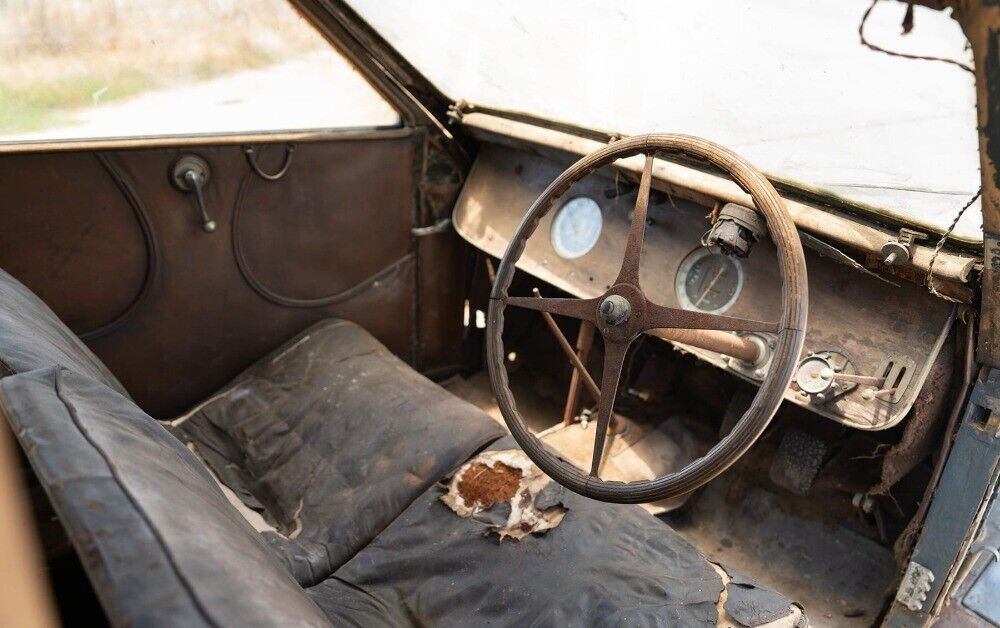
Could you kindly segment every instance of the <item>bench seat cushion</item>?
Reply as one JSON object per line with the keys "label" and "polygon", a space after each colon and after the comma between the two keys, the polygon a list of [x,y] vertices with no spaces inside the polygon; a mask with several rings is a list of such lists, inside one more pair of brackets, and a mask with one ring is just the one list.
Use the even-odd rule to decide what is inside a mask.
{"label": "bench seat cushion", "polygon": [[263,531],[300,583],[307,586],[320,582],[367,544],[424,491],[479,450],[506,433],[491,417],[412,370],[357,324],[331,318],[318,323],[258,362],[208,401],[172,423],[182,439],[191,443],[225,485],[233,489],[246,506],[260,513],[273,529]]}

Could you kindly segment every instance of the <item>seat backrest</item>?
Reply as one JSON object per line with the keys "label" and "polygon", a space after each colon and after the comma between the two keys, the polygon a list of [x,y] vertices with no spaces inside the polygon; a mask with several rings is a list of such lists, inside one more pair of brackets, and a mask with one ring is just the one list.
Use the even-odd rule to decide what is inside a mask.
{"label": "seat backrest", "polygon": [[5,271],[0,270],[0,376],[15,374],[52,366],[63,366],[77,373],[86,375],[127,396],[125,389],[105,365],[87,347],[52,311],[42,300]]}
{"label": "seat backrest", "polygon": [[325,626],[330,623],[272,553],[266,543],[228,501],[206,469],[188,449],[126,397],[91,379],[56,366],[0,379],[0,410],[11,426],[72,541],[113,625],[183,626],[258,625]]}

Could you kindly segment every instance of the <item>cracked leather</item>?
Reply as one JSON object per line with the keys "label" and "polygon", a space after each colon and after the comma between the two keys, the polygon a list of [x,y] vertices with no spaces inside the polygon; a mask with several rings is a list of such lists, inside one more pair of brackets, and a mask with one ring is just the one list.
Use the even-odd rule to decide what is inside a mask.
{"label": "cracked leather", "polygon": [[113,626],[330,625],[320,610],[312,603],[260,536],[228,502],[203,465],[184,446],[128,399],[92,379],[56,367],[8,377],[0,382],[0,403],[32,466],[69,535]]}
{"label": "cracked leather", "polygon": [[[568,510],[561,524],[541,535],[529,535],[520,541],[500,541],[483,535],[482,525],[456,515],[439,499],[443,491],[435,486],[422,495],[366,548],[323,583],[308,591],[335,624],[373,626],[515,626],[620,625],[665,626],[714,625],[719,621],[716,605],[723,587],[722,579],[695,548],[664,524],[639,507],[601,503],[564,490],[561,498]],[[509,436],[489,449],[508,449],[517,445]]]}
{"label": "cracked leather", "polygon": [[194,441],[200,453],[225,484],[234,490],[249,507],[259,510],[278,531],[264,534],[304,587],[321,581],[366,545],[421,493],[504,432],[488,415],[416,373],[359,326],[343,320],[331,319],[316,324],[259,361],[178,425],[181,439]]}

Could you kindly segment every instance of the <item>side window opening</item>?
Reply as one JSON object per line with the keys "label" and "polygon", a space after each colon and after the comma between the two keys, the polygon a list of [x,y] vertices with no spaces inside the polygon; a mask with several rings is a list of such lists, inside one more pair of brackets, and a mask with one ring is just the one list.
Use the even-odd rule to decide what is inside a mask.
{"label": "side window opening", "polygon": [[218,134],[399,126],[400,116],[351,65],[284,0],[85,0],[0,0],[0,133],[0,143],[156,136]]}

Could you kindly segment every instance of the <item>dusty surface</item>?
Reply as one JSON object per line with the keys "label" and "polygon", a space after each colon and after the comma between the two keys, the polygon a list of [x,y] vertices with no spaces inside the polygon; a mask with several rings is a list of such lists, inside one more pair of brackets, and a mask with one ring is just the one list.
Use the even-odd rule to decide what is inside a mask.
{"label": "dusty surface", "polygon": [[[866,48],[858,42],[858,24],[871,0],[742,2],[615,2],[582,4],[565,0],[530,3],[471,3],[358,0],[351,5],[450,97],[602,129],[634,134],[660,130],[702,136],[732,147],[764,171],[943,229],[980,184],[973,75],[951,65],[890,57]],[[960,26],[945,13],[916,6],[915,27],[907,36],[900,33],[905,4],[880,2],[864,31],[869,40],[890,49],[970,61]],[[953,236],[982,241],[981,212],[976,206],[964,215]],[[596,90],[592,86],[605,81],[616,89]]]}
{"label": "dusty surface", "polygon": [[[711,444],[705,442],[680,417],[672,417],[653,429],[649,426],[633,422],[619,415],[624,427],[620,434],[608,438],[601,466],[601,477],[606,480],[625,482],[647,480],[675,471],[705,452]],[[586,426],[576,423],[566,426],[551,424],[559,419],[558,410],[548,400],[533,393],[529,387],[520,386],[515,392],[519,410],[527,423],[537,433],[539,438],[581,469],[589,469],[592,454],[595,425],[592,421]],[[467,379],[456,378],[444,384],[449,391],[483,409],[499,422],[503,423],[487,374],[483,371]],[[653,514],[658,514],[674,509],[687,501],[691,494],[642,506]]]}
{"label": "dusty surface", "polygon": [[870,626],[881,609],[894,573],[895,565],[890,550],[843,527],[803,518],[784,512],[772,493],[761,488],[749,486],[728,475],[710,484],[682,513],[664,515],[664,520],[712,561],[754,578],[764,586],[782,593],[803,606],[812,626]]}
{"label": "dusty surface", "polygon": [[[550,428],[561,421],[563,407],[538,394],[531,386],[519,381],[511,381],[511,388],[517,400],[517,407],[529,428],[534,432],[540,432]],[[488,373],[483,370],[467,378],[456,377],[441,383],[445,389],[481,409],[503,426],[504,422],[491,387]]]}

